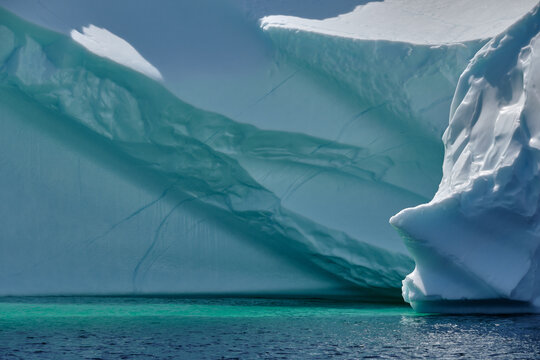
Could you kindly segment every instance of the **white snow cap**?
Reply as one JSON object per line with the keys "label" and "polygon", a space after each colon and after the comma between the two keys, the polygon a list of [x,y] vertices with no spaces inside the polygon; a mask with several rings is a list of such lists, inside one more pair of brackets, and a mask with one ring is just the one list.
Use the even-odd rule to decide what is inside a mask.
{"label": "white snow cap", "polygon": [[162,73],[149,62],[129,43],[120,37],[103,28],[91,24],[87,27],[83,27],[81,33],[76,30],[72,30],[70,34],[73,40],[77,42],[93,53],[99,56],[104,57],[130,68],[156,80],[163,80]]}
{"label": "white snow cap", "polygon": [[388,0],[381,2],[371,2],[364,5],[357,6],[352,12],[323,20],[316,20],[300,18],[291,16],[268,16],[261,19],[261,27],[265,30],[272,28],[281,28],[306,31],[348,38],[371,40],[387,40],[405,42],[417,44],[436,44],[457,43],[479,39],[488,39],[498,34],[513,23],[528,11],[536,4],[538,0],[522,0],[516,1],[496,0],[473,0],[436,1],[428,0]]}

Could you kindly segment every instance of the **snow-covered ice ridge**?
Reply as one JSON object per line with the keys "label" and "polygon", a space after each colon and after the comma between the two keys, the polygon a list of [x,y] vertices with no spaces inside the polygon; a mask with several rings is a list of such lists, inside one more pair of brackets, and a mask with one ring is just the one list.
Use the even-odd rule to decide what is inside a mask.
{"label": "snow-covered ice ridge", "polygon": [[428,204],[404,210],[391,219],[391,223],[401,232],[416,263],[416,269],[403,281],[403,296],[417,311],[444,312],[540,312],[540,89],[540,9],[538,6],[522,19],[491,40],[479,51],[461,76],[453,101],[449,127],[444,133],[445,153],[442,179],[438,192]]}
{"label": "snow-covered ice ridge", "polygon": [[488,39],[498,34],[513,23],[536,4],[537,0],[523,0],[511,2],[503,1],[481,0],[472,1],[466,0],[444,1],[414,0],[386,0],[381,2],[375,1],[362,5],[357,6],[352,12],[323,20],[308,19],[290,16],[275,15],[263,17],[261,21],[262,28],[266,30],[277,28],[308,32],[358,40],[385,40],[420,45],[436,45],[462,43],[479,39]]}
{"label": "snow-covered ice ridge", "polygon": [[105,29],[100,28],[91,24],[82,28],[82,33],[76,30],[72,30],[70,35],[74,40],[82,45],[90,51],[96,54],[110,59],[144,74],[156,80],[162,80],[162,76],[158,69],[157,69],[139,54],[136,49],[123,39]]}

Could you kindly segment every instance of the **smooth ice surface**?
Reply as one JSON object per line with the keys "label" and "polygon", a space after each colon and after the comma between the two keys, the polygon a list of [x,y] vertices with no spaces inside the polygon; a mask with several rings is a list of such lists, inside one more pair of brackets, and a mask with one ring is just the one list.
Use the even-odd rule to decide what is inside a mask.
{"label": "smooth ice surface", "polygon": [[102,56],[133,69],[157,80],[161,80],[162,76],[158,70],[138,53],[136,49],[131,46],[128,42],[105,29],[92,25],[82,28],[82,33],[76,30],[72,30],[70,34],[73,40],[79,43],[92,52],[100,56]]}
{"label": "smooth ice surface", "polygon": [[403,281],[403,297],[416,309],[423,311],[462,312],[540,312],[540,167],[540,106],[538,85],[540,81],[540,11],[538,5],[533,11],[486,44],[476,55],[460,78],[452,106],[450,124],[444,135],[445,155],[442,180],[438,191],[432,201],[427,204],[404,210],[391,219],[391,223],[401,231],[416,263],[416,269]]}

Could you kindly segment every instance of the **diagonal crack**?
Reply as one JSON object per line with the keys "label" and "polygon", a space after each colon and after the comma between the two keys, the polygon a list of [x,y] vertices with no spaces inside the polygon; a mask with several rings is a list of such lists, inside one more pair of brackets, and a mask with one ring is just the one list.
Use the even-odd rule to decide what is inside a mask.
{"label": "diagonal crack", "polygon": [[309,172],[306,176],[306,174],[300,176],[289,186],[284,194],[281,199],[282,202],[294,194],[298,189],[317,176],[325,171],[324,169],[320,170],[318,169],[314,169],[316,170]]}
{"label": "diagonal crack", "polygon": [[336,137],[334,141],[340,141],[341,138],[350,125],[354,122],[360,119],[365,115],[386,105],[386,101],[382,103],[374,106],[369,107],[366,109],[356,114],[348,121],[343,125],[340,131]]}
{"label": "diagonal crack", "polygon": [[134,269],[132,277],[132,281],[133,291],[137,293],[137,288],[136,284],[139,274],[141,267],[146,260],[152,252],[156,246],[159,241],[162,229],[166,225],[168,220],[173,213],[181,206],[189,202],[202,199],[202,197],[189,197],[191,198],[184,199],[178,202],[164,217],[156,229],[154,235],[152,242],[136,265]]}
{"label": "diagonal crack", "polygon": [[321,144],[311,151],[310,155],[316,154],[319,150],[335,143],[339,143],[343,135],[349,126],[354,122],[361,119],[365,115],[372,111],[380,108],[386,105],[386,102],[377,105],[369,107],[354,115],[344,124],[337,135],[334,140],[330,140],[322,144]]}
{"label": "diagonal crack", "polygon": [[264,100],[273,93],[285,84],[290,80],[297,75],[300,70],[296,70],[291,74],[276,85],[266,93],[249,105],[243,110],[234,116],[234,118],[237,118],[250,108],[254,107],[255,106]]}
{"label": "diagonal crack", "polygon": [[[151,259],[150,262],[146,268],[145,268],[143,273],[139,270],[140,275],[141,279],[145,279],[144,278],[150,269],[157,260],[165,253],[170,249],[173,244],[171,243],[165,248],[161,251],[161,253]],[[208,218],[204,218],[199,220],[193,224],[184,232],[182,234],[184,237],[195,229],[202,223],[208,220]]]}
{"label": "diagonal crack", "polygon": [[139,208],[130,214],[119,221],[110,226],[107,230],[100,234],[92,238],[86,240],[84,243],[86,246],[90,246],[98,240],[103,238],[109,234],[113,231],[119,226],[128,221],[142,212],[147,209],[151,207],[166,197],[169,192],[175,187],[178,182],[178,180],[164,190],[161,195],[157,198]]}

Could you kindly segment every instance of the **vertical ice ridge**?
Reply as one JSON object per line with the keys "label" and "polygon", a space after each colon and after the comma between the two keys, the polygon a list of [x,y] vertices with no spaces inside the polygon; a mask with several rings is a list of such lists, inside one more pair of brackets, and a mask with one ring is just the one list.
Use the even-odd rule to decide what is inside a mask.
{"label": "vertical ice ridge", "polygon": [[[540,219],[540,152],[535,144],[540,132],[539,100],[537,85],[540,81],[540,58],[536,50],[540,49],[540,7],[538,4],[532,11],[502,33],[491,40],[478,52],[460,78],[452,105],[450,124],[443,137],[445,144],[443,176],[438,192],[430,203],[401,211],[390,220],[404,235],[407,245],[416,261],[416,269],[403,282],[404,298],[420,311],[455,312],[539,312],[540,289],[538,285],[539,273],[540,236],[538,223]],[[483,306],[477,305],[477,301],[484,301]]]}

